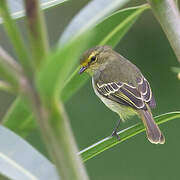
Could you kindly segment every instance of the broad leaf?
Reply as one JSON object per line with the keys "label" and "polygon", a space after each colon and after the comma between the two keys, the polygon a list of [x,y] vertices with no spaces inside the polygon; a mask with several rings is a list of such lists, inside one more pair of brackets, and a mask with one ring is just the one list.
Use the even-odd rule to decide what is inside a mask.
{"label": "broad leaf", "polygon": [[35,121],[33,120],[33,116],[29,114],[31,114],[31,110],[21,97],[18,97],[13,103],[11,106],[11,107],[8,112],[3,119],[3,124],[10,129],[21,136],[25,137],[28,133],[36,127]]}
{"label": "broad leaf", "polygon": [[[79,153],[84,161],[86,161],[89,159],[90,159],[104,151],[126,140],[140,133],[145,131],[145,128],[143,124],[141,123],[139,123],[135,125],[123,130],[117,133],[119,134],[120,140],[116,140],[118,139],[115,137],[108,137],[94,144],[83,150]],[[180,111],[176,112],[174,112],[168,113],[155,117],[155,122],[156,120],[157,124],[161,124],[174,119],[180,118]]]}
{"label": "broad leaf", "polygon": [[63,44],[71,39],[76,36],[82,33],[82,32],[86,32],[88,30],[93,27],[105,17],[109,15],[114,11],[121,7],[130,1],[131,0],[112,0],[114,1],[106,0],[92,0],[75,16],[71,22],[67,27],[62,35],[60,39],[60,44]]}
{"label": "broad leaf", "polygon": [[87,33],[79,36],[75,39],[74,39],[63,47],[58,49],[49,57],[47,61],[41,69],[37,74],[37,86],[41,94],[44,99],[49,105],[49,101],[52,100],[52,97],[58,98],[59,96],[59,92],[63,89],[63,85],[69,74],[77,63],[77,59],[78,60],[80,55],[87,47],[89,43],[92,38],[92,33]]}
{"label": "broad leaf", "polygon": [[49,180],[49,179],[53,180],[57,180],[59,179],[54,165],[36,150],[29,144],[20,137],[15,134],[9,130],[2,126],[0,126],[0,174],[4,175],[10,179],[17,180]]}
{"label": "broad leaf", "polygon": [[74,93],[84,85],[84,84],[89,78],[88,74],[85,74],[82,76],[79,75],[79,66],[69,78],[66,82],[62,91],[61,96],[62,100],[65,102],[71,97],[72,97]]}

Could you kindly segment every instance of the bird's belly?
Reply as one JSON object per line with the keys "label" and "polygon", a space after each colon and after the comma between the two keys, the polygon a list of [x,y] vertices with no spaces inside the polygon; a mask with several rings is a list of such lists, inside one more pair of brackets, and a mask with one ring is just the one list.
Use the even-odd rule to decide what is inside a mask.
{"label": "bird's belly", "polygon": [[121,119],[124,120],[128,118],[130,116],[136,115],[136,112],[130,107],[123,105],[120,104],[109,99],[104,97],[96,90],[93,78],[92,77],[92,82],[93,88],[95,93],[108,108],[117,113],[118,113]]}

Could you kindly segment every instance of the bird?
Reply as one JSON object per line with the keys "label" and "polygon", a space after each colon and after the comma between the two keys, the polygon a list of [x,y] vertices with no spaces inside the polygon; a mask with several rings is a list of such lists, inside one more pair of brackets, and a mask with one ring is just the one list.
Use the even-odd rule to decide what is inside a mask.
{"label": "bird", "polygon": [[84,52],[80,58],[80,68],[79,73],[87,72],[92,78],[92,85],[95,93],[107,107],[118,114],[120,118],[117,124],[112,133],[112,136],[115,136],[119,139],[117,132],[121,121],[123,122],[132,116],[137,115],[142,121],[144,125],[146,130],[146,134],[149,141],[154,144],[165,144],[165,138],[163,134],[158,126],[155,121],[152,114],[151,109],[156,107],[156,103],[149,83],[143,75],[137,66],[132,63],[124,57],[117,52],[113,50],[110,46],[105,45],[103,46],[98,46],[91,48]]}

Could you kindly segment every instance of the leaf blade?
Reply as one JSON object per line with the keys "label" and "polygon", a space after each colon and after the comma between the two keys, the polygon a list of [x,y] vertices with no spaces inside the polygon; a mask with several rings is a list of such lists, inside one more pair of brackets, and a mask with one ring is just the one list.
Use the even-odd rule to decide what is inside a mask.
{"label": "leaf blade", "polygon": [[[79,154],[82,157],[83,161],[86,161],[106,150],[128,139],[146,130],[142,123],[138,123],[133,126],[129,127],[128,128],[118,132],[119,138],[120,136],[120,141],[117,141],[116,137],[108,137],[90,146],[79,152]],[[180,118],[180,111],[176,111],[178,112],[173,112],[160,115],[155,117],[155,122],[156,120],[157,124],[161,124],[174,119],[179,118]]]}
{"label": "leaf blade", "polygon": [[[113,3],[111,1],[107,0],[93,0],[86,5],[72,20],[70,24],[69,24],[60,38],[60,45],[63,44],[71,39],[76,36],[77,36],[82,33],[85,32],[91,28],[95,26],[95,24],[99,22],[105,17],[124,5],[130,1],[128,0],[114,0]],[[92,13],[91,14],[92,10],[97,13]],[[101,11],[98,10],[101,9]],[[88,22],[87,20],[88,18]]]}
{"label": "leaf blade", "polygon": [[17,180],[21,179],[34,180],[41,179],[48,180],[49,178],[54,180],[58,180],[58,176],[55,169],[54,165],[24,140],[6,128],[2,126],[0,126],[0,173],[7,177],[11,179]]}
{"label": "leaf blade", "polygon": [[68,80],[66,82],[62,91],[61,96],[61,97],[64,102],[68,101],[69,97],[73,96],[75,92],[77,89],[76,83],[77,85],[78,83],[78,88],[81,88],[84,84],[89,78],[90,77],[86,74],[82,76],[79,76],[79,66],[72,74]]}
{"label": "leaf blade", "polygon": [[[23,99],[21,97],[17,97],[12,104],[9,110],[6,114],[4,118],[3,119],[3,125],[11,130],[16,133],[23,137],[25,137],[27,134],[29,132],[35,128],[36,126],[36,124],[32,116],[30,116],[31,112],[30,113],[30,109]],[[33,119],[28,119],[31,118]]]}
{"label": "leaf blade", "polygon": [[50,56],[48,60],[37,74],[37,86],[43,97],[45,101],[49,104],[50,99],[53,100],[52,96],[57,99],[59,98],[60,90],[61,92],[64,83],[67,79],[68,76],[74,67],[77,63],[78,58],[82,52],[87,48],[88,43],[92,38],[93,33],[88,32],[83,34],[82,34],[68,43],[63,47],[62,48],[58,48],[56,52]]}

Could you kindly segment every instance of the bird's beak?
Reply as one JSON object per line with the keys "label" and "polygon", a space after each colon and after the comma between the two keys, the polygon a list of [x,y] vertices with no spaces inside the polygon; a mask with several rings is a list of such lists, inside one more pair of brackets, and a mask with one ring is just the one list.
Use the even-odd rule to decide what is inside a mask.
{"label": "bird's beak", "polygon": [[79,74],[82,74],[88,67],[89,66],[84,66],[80,68]]}

